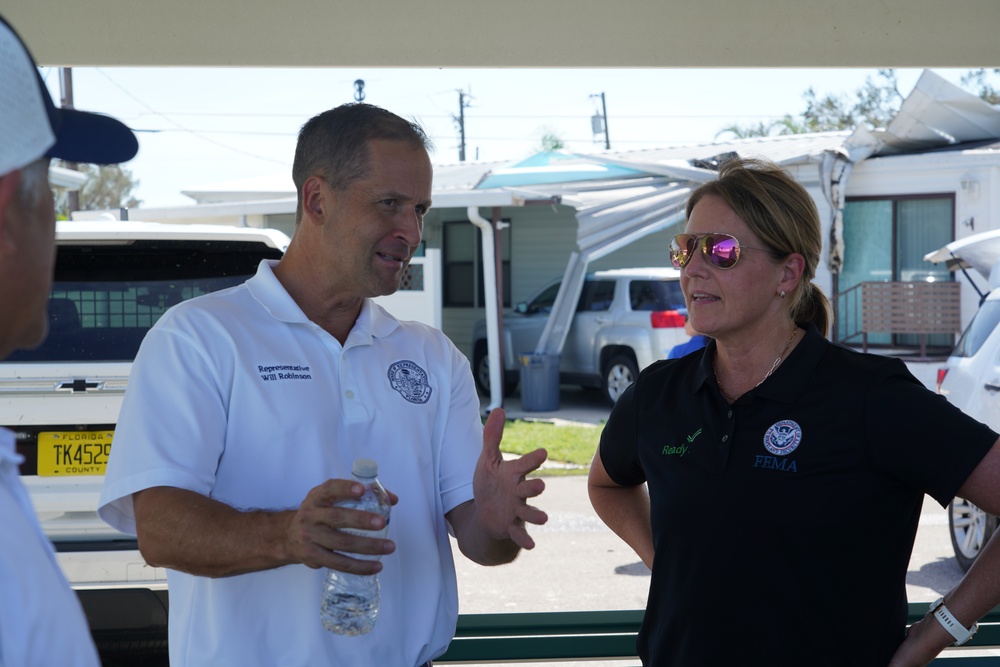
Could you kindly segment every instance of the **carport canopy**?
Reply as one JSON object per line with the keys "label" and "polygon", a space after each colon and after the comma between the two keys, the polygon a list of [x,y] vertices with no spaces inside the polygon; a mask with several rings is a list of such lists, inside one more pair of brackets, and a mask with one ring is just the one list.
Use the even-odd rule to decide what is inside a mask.
{"label": "carport canopy", "polygon": [[958,5],[931,0],[885,0],[876,4],[862,0],[772,0],[763,4],[740,0],[630,0],[624,7],[604,0],[509,0],[505,2],[478,0],[397,1],[289,0],[280,3],[225,0],[174,0],[170,2],[136,2],[132,0],[95,0],[54,4],[37,0],[5,0],[2,12],[28,42],[40,66],[251,66],[346,67],[355,66],[470,67],[996,67],[995,31],[1000,22],[1000,4],[992,0],[965,0]]}

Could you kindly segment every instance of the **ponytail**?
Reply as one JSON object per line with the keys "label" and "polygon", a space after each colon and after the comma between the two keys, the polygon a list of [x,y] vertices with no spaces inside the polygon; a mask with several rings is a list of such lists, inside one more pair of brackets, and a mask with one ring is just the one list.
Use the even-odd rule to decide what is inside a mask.
{"label": "ponytail", "polygon": [[799,297],[795,305],[791,310],[792,319],[800,326],[814,325],[820,334],[826,337],[829,333],[832,311],[829,301],[822,291],[814,283],[804,283],[799,293]]}

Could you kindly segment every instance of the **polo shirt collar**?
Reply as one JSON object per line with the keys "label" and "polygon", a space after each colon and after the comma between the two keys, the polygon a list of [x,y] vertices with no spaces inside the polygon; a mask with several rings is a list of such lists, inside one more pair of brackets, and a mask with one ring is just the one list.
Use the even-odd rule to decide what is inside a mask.
{"label": "polo shirt collar", "polygon": [[[733,405],[751,402],[756,396],[785,403],[792,403],[804,393],[806,385],[813,374],[830,343],[813,325],[809,325],[801,342],[797,345],[766,382],[739,397]],[[713,363],[716,352],[716,342],[712,338],[706,348],[694,377],[694,391],[708,387],[718,392]]]}
{"label": "polo shirt collar", "polygon": [[[312,323],[276,277],[273,271],[279,260],[262,260],[255,275],[246,282],[247,287],[252,295],[274,318],[287,323]],[[369,299],[364,299],[357,319],[348,338],[358,343],[374,338],[385,337],[398,327],[398,322],[395,318]]]}
{"label": "polo shirt collar", "polygon": [[367,297],[363,302],[359,315],[348,338],[362,342],[357,338],[362,335],[369,340],[376,338],[386,337],[399,326],[398,321],[390,314]]}
{"label": "polo shirt collar", "polygon": [[246,281],[246,285],[252,296],[275,318],[281,321],[292,323],[298,322],[304,323],[309,321],[305,314],[288,293],[274,274],[274,267],[278,265],[278,260],[262,260],[255,275]]}
{"label": "polo shirt collar", "polygon": [[695,392],[704,389],[709,389],[716,384],[713,363],[716,353],[716,342],[714,338],[709,338],[709,342],[703,350],[702,358],[694,375],[694,385],[692,388]]}

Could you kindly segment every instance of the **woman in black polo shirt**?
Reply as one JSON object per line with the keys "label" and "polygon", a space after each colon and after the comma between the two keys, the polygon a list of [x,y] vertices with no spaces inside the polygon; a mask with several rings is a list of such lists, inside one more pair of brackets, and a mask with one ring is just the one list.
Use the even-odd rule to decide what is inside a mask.
{"label": "woman in black polo shirt", "polygon": [[905,577],[925,493],[945,505],[957,494],[992,513],[1000,513],[1000,450],[997,433],[971,419],[919,383],[898,359],[858,353],[826,340],[830,315],[826,296],[812,283],[822,248],[820,221],[812,198],[794,179],[772,163],[737,159],[722,165],[718,179],[698,187],[688,202],[686,232],[673,238],[669,255],[679,269],[692,325],[712,340],[703,350],[649,367],[614,406],[590,471],[590,499],[602,519],[637,552],[652,571],[649,599],[639,639],[639,652],[645,665],[812,665],[924,665],[949,644],[966,639],[975,621],[1000,602],[1000,545],[990,542],[964,580],[906,634]]}

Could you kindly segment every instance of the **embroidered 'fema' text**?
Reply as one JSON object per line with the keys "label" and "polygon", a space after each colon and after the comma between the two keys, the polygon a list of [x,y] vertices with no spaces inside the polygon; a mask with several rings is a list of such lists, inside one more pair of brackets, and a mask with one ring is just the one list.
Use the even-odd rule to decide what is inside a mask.
{"label": "embroidered 'fema' text", "polygon": [[755,455],[753,468],[762,468],[779,471],[788,472],[797,472],[797,466],[794,459],[788,459],[765,455]]}

